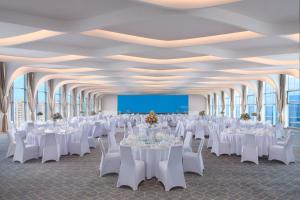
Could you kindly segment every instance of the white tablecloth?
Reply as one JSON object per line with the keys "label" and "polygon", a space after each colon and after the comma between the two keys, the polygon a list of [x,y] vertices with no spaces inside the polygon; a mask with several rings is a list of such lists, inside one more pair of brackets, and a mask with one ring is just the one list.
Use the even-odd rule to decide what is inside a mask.
{"label": "white tablecloth", "polygon": [[[241,155],[242,143],[242,139],[244,135],[244,133],[234,133],[222,132],[221,135],[221,140],[225,141],[230,143],[231,147],[231,153],[234,154]],[[258,147],[258,153],[260,157],[264,155],[268,155],[269,153],[269,147],[273,140],[273,137],[271,133],[267,133],[263,134],[253,134],[255,135],[256,143]],[[248,132],[251,133],[251,131]]]}

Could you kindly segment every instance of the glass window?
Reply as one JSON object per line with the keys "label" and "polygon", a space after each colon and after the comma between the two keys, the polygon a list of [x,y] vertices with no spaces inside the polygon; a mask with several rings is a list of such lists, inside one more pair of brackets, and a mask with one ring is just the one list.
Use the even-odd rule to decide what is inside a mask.
{"label": "glass window", "polygon": [[67,99],[68,113],[68,117],[71,117],[72,115],[71,116],[72,112],[72,97],[70,93],[67,95]]}
{"label": "glass window", "polygon": [[77,103],[76,101],[77,105],[77,116],[79,114],[81,110],[80,109],[80,94],[77,94]]}
{"label": "glass window", "polygon": [[220,96],[217,95],[217,115],[221,115],[221,100]]}
{"label": "glass window", "polygon": [[252,89],[248,88],[247,99],[248,113],[252,119],[252,113],[255,113],[256,111],[256,98]]}
{"label": "glass window", "polygon": [[211,95],[211,115],[215,114],[214,113],[214,95]]}
{"label": "glass window", "polygon": [[230,116],[230,97],[225,94],[225,116]]}
{"label": "glass window", "polygon": [[240,118],[241,112],[240,114],[241,110],[241,99],[239,93],[235,91],[234,94],[234,101],[235,105],[234,106],[235,112],[235,116],[236,118]]}
{"label": "glass window", "polygon": [[287,84],[287,94],[288,114],[288,126],[292,127],[296,127],[300,128],[300,80],[292,76],[287,76],[287,80],[286,78]]}
{"label": "glass window", "polygon": [[15,122],[16,127],[20,127],[20,126],[23,122],[27,120],[27,86],[26,81],[27,83],[27,76],[25,75],[21,75],[23,76],[20,76],[16,79],[15,80],[12,86],[12,90],[11,107],[11,120]]}
{"label": "glass window", "polygon": [[61,113],[61,88],[60,88],[56,90],[55,95],[55,112]]}
{"label": "glass window", "polygon": [[42,120],[47,120],[47,85],[45,81],[44,83],[39,86],[37,93],[37,102],[36,113],[41,112],[44,114],[41,116],[37,116],[37,119]]}
{"label": "glass window", "polygon": [[278,116],[277,117],[276,99],[276,93],[272,86],[270,84],[266,83],[265,82],[264,87],[265,109],[265,120],[266,122],[270,122],[272,124],[276,124]]}

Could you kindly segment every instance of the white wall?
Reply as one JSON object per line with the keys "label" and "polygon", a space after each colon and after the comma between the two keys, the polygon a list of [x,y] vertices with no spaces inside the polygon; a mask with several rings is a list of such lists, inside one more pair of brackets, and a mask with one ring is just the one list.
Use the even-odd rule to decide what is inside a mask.
{"label": "white wall", "polygon": [[106,115],[117,115],[117,95],[106,95],[102,97],[101,103],[102,113]]}
{"label": "white wall", "polygon": [[201,111],[205,110],[206,112],[206,98],[202,95],[189,95],[189,114],[197,114]]}

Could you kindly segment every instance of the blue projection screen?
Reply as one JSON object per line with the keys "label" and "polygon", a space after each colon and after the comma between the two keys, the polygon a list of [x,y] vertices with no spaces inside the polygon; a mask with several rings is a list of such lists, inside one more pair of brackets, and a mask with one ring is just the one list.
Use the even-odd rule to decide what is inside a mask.
{"label": "blue projection screen", "polygon": [[118,98],[118,113],[148,113],[152,110],[156,112],[157,113],[187,113],[188,111],[188,95],[119,95]]}

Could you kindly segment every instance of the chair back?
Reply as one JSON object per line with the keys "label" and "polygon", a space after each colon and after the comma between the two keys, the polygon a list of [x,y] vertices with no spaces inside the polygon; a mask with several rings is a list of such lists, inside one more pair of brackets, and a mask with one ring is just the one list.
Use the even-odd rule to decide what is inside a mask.
{"label": "chair back", "polygon": [[45,147],[57,147],[57,145],[55,133],[47,133],[45,136]]}
{"label": "chair back", "polygon": [[10,143],[16,142],[15,141],[15,131],[11,130],[8,131],[8,136]]}
{"label": "chair back", "polygon": [[286,142],[285,143],[285,147],[288,148],[292,148],[293,142],[293,136],[294,138],[293,134],[290,134],[287,138]]}
{"label": "chair back", "polygon": [[102,156],[105,157],[106,156],[106,152],[103,142],[104,141],[100,138],[98,138],[98,140],[100,144],[100,149],[102,153]]}
{"label": "chair back", "polygon": [[171,146],[169,151],[168,162],[168,168],[182,164],[182,147],[183,149],[182,145],[173,145],[175,146]]}
{"label": "chair back", "polygon": [[24,137],[24,136],[20,134],[16,134],[15,136],[16,142],[16,152],[23,152],[25,148]]}
{"label": "chair back", "polygon": [[116,140],[115,135],[113,134],[109,134],[108,137],[109,147],[111,147],[109,148],[118,146]]}
{"label": "chair back", "polygon": [[192,143],[192,136],[193,136],[192,132],[188,131],[184,140],[183,146],[186,147],[191,147]]}
{"label": "chair back", "polygon": [[131,167],[129,168],[133,168],[135,165],[133,156],[131,147],[129,146],[122,145],[121,144],[120,149],[121,165],[125,165]]}
{"label": "chair back", "polygon": [[200,143],[199,144],[198,150],[198,154],[201,154],[204,144],[204,139],[201,139]]}
{"label": "chair back", "polygon": [[245,146],[250,146],[254,147],[256,146],[255,135],[251,134],[245,134],[242,139],[242,145]]}

